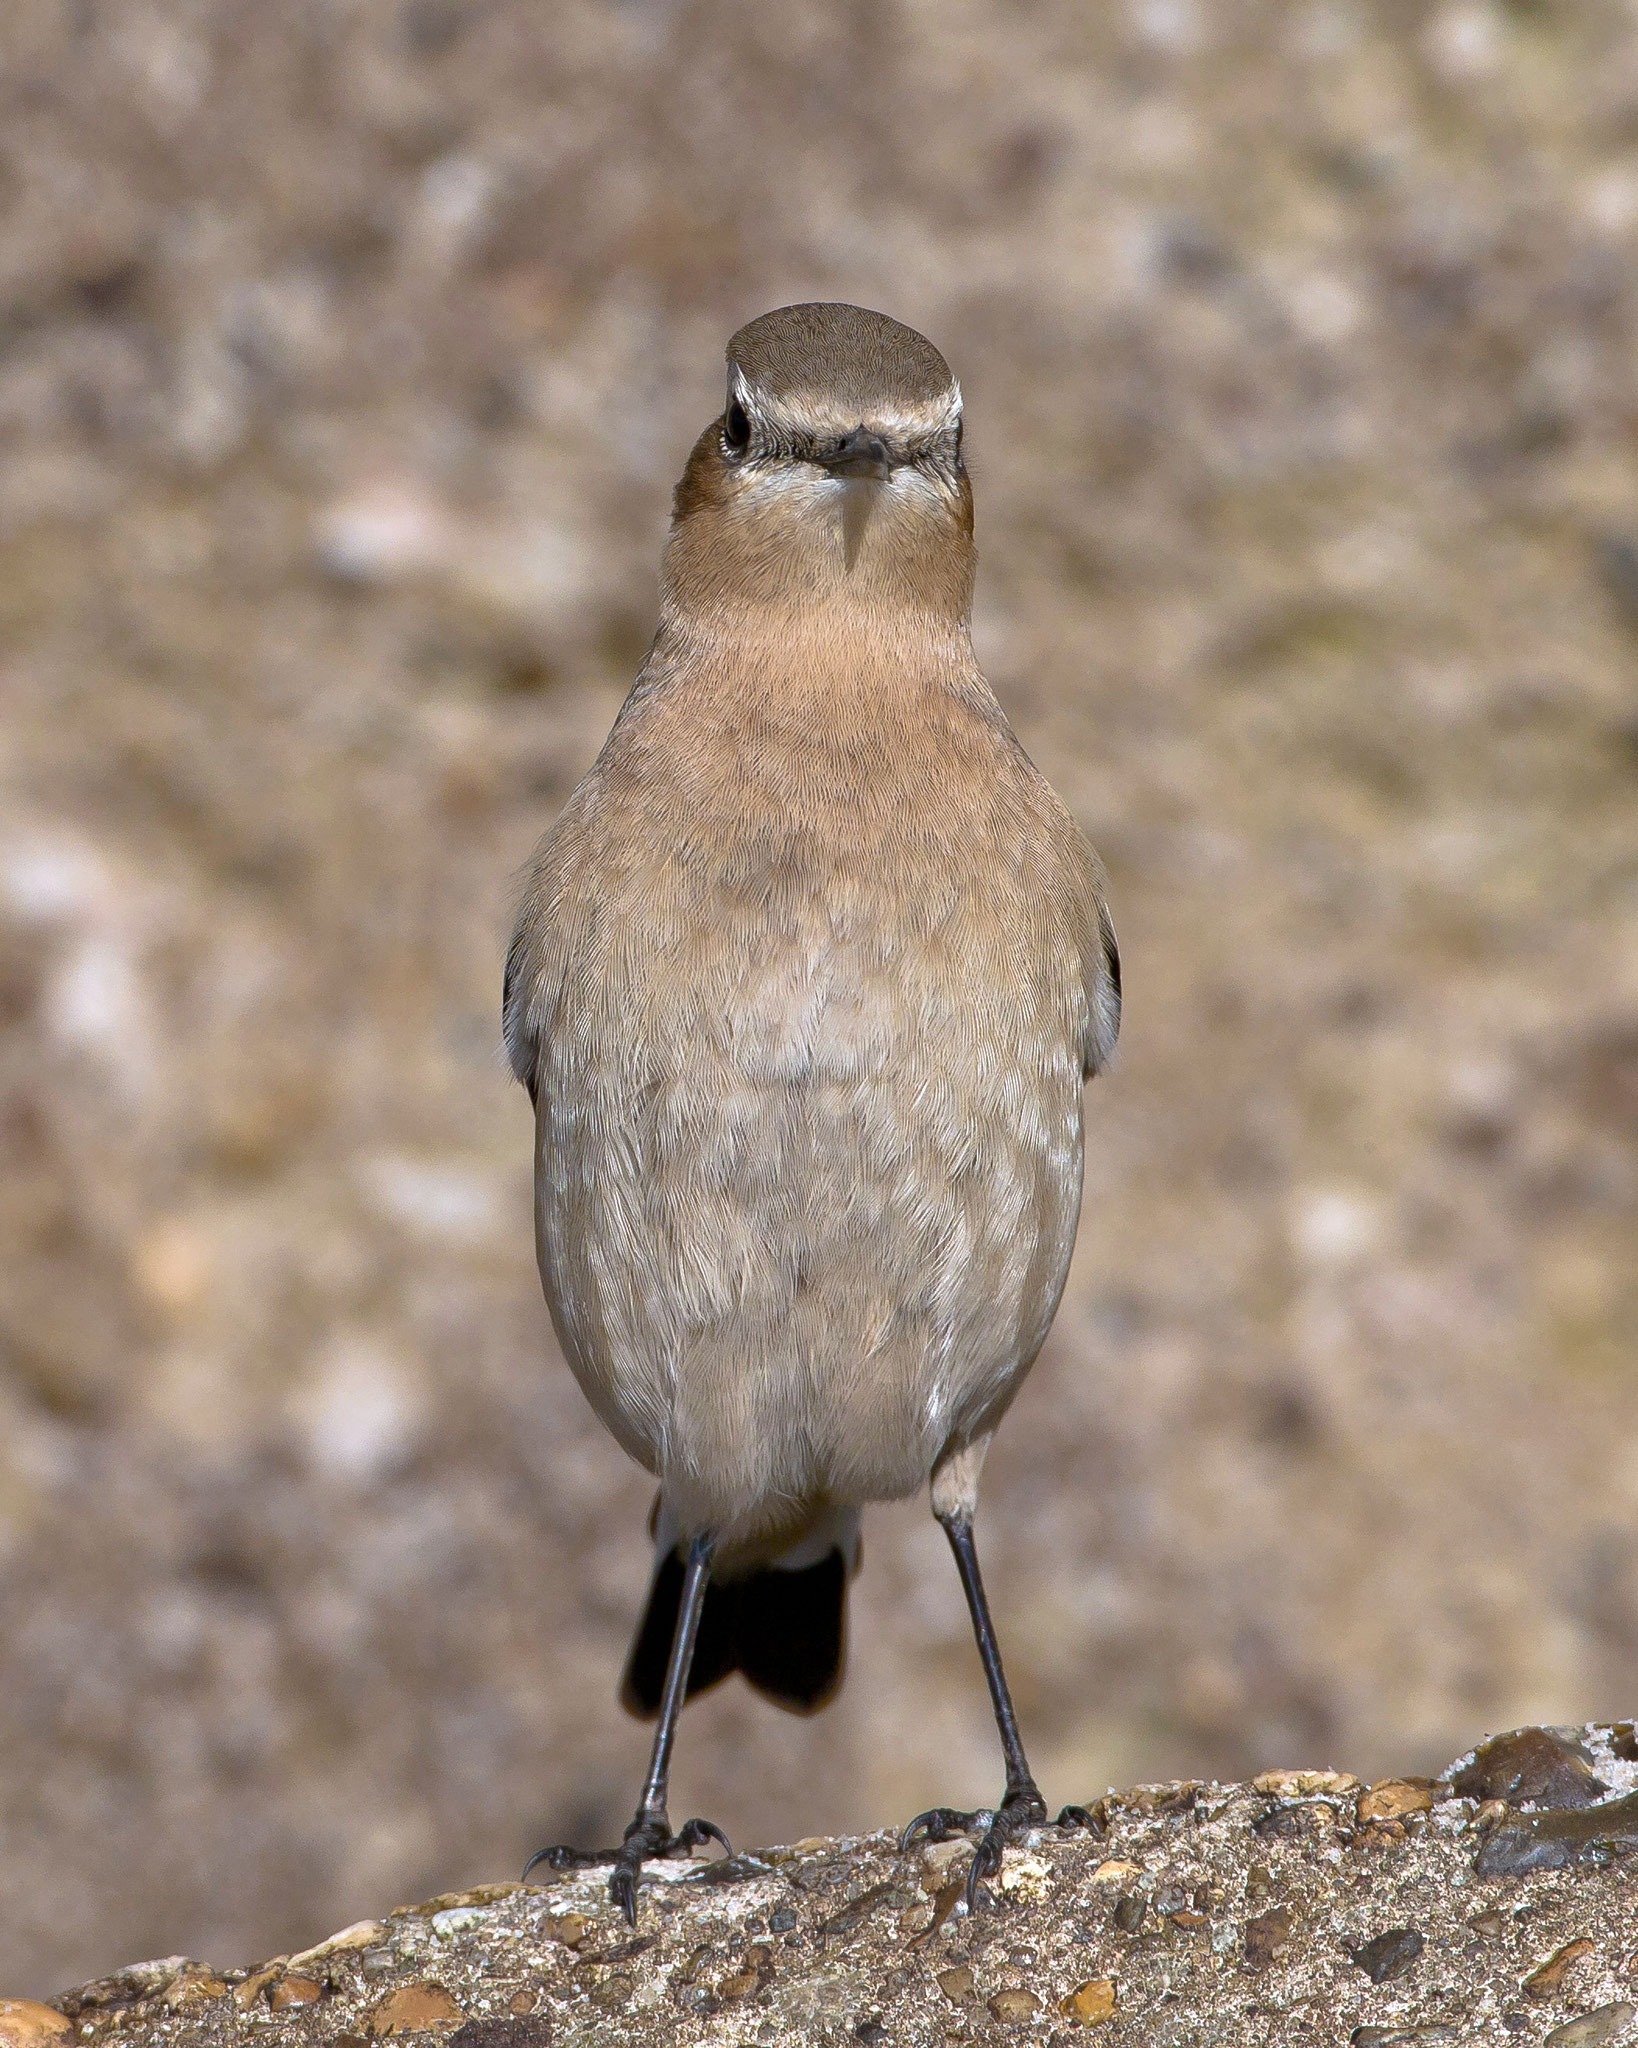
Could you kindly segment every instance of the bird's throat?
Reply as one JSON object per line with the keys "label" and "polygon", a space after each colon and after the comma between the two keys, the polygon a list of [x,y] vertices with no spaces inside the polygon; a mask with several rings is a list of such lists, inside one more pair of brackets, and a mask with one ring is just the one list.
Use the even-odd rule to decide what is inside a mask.
{"label": "bird's throat", "polygon": [[842,483],[840,514],[844,566],[850,574],[857,561],[867,528],[878,501],[879,485],[873,478],[861,477],[848,479]]}

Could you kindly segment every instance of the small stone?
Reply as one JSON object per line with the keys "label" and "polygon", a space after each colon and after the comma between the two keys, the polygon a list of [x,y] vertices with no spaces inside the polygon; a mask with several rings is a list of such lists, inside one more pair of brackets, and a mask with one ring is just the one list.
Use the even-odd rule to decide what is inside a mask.
{"label": "small stone", "polygon": [[0,1999],[0,2048],[39,2048],[39,2044],[59,2042],[71,2034],[71,2023],[63,2013],[42,2003],[27,1999]]}
{"label": "small stone", "polygon": [[930,1884],[924,1877],[924,1885],[930,1889],[939,1888],[947,1877],[952,1863],[959,1857],[969,1852],[971,1846],[964,1838],[956,1838],[927,1845],[923,1851],[923,1863],[932,1880]]}
{"label": "small stone", "polygon": [[1588,1857],[1598,1858],[1608,1851],[1630,1853],[1638,1849],[1638,1792],[1575,1812],[1553,1809],[1517,1816],[1491,1830],[1482,1842],[1474,1865],[1480,1877],[1515,1876],[1533,1871],[1563,1868]]}
{"label": "small stone", "polygon": [[945,1996],[952,2004],[963,2005],[971,2003],[975,1994],[975,1983],[973,1970],[963,1964],[939,1972],[935,1980]]}
{"label": "small stone", "polygon": [[312,1978],[298,1974],[284,1975],[269,1991],[267,2002],[272,2010],[281,2010],[316,2003],[324,1997],[324,1987]]}
{"label": "small stone", "polygon": [[374,2009],[370,2017],[370,2033],[375,2039],[437,2027],[461,2021],[463,2015],[451,1995],[441,1984],[417,1982],[402,1987],[387,1995]]}
{"label": "small stone", "polygon": [[1117,1900],[1111,1915],[1112,1923],[1119,1931],[1129,1934],[1136,1934],[1141,1927],[1146,1911],[1146,1901],[1138,1894],[1124,1894]]}
{"label": "small stone", "polygon": [[[965,1887],[963,1876],[959,1874],[934,1895],[932,1919],[913,1937],[917,1946],[925,1945],[945,1924],[962,1898]],[[907,1914],[901,1922],[910,1921],[913,1925],[913,1916]]]}
{"label": "small stone", "polygon": [[1139,1786],[1129,1789],[1116,1803],[1125,1806],[1146,1818],[1164,1818],[1194,1810],[1204,1786],[1197,1781],[1181,1781],[1166,1784]]}
{"label": "small stone", "polygon": [[1090,1875],[1090,1882],[1095,1885],[1126,1886],[1129,1881],[1140,1879],[1143,1874],[1139,1866],[1121,1859],[1107,1859],[1099,1864]]}
{"label": "small stone", "polygon": [[1422,2045],[1457,2040],[1457,2028],[1443,2023],[1406,2024],[1369,2024],[1356,2027],[1349,2036],[1351,2048],[1414,2048],[1422,2048]]}
{"label": "small stone", "polygon": [[756,1991],[761,1980],[755,1968],[738,1972],[724,1979],[717,1987],[717,1995],[725,2002],[747,1997]]}
{"label": "small stone", "polygon": [[591,1989],[588,1995],[592,2003],[602,2009],[614,2009],[626,2003],[635,1989],[634,1980],[628,1975],[617,1972],[609,1975]]}
{"label": "small stone", "polygon": [[1329,1770],[1268,1770],[1251,1781],[1255,1790],[1285,1801],[1296,1801],[1328,1796],[1337,1797],[1348,1795],[1358,1791],[1360,1780],[1351,1774]]}
{"label": "small stone", "polygon": [[1318,1843],[1331,1837],[1336,1829],[1335,1809],[1324,1800],[1315,1799],[1275,1807],[1253,1823],[1253,1833],[1263,1840]]}
{"label": "small stone", "polygon": [[1629,1762],[1638,1762],[1638,1724],[1630,1722],[1616,1725],[1611,1729],[1611,1752],[1616,1759]]}
{"label": "small stone", "polygon": [[[445,1910],[491,1906],[520,1892],[537,1891],[538,1887],[523,1885],[514,1880],[488,1882],[462,1891],[439,1894],[411,1909],[417,1917],[430,1918]],[[332,1937],[329,1945],[333,1945],[340,1937]],[[361,1929],[370,1923],[359,1923]]]}
{"label": "small stone", "polygon": [[1546,2000],[1556,1997],[1561,1989],[1565,1975],[1574,1963],[1593,1951],[1594,1945],[1589,1939],[1579,1938],[1564,1945],[1522,1980],[1521,1988],[1525,1995],[1535,2000]]}
{"label": "small stone", "polygon": [[483,1907],[469,1905],[443,1909],[429,1917],[429,1923],[435,1936],[443,1941],[484,1926],[489,1916]]}
{"label": "small stone", "polygon": [[579,1948],[592,1930],[593,1922],[583,1915],[576,1913],[546,1915],[540,1924],[540,1932],[547,1939],[571,1949]]}
{"label": "small stone", "polygon": [[872,2018],[860,2021],[853,2030],[855,2039],[866,2045],[866,2048],[874,2048],[888,2039],[887,2028],[877,2019]]}
{"label": "small stone", "polygon": [[519,2016],[528,2015],[534,2011],[538,2001],[538,1993],[533,1990],[525,1989],[514,1993],[508,2003],[508,2009],[511,2014]]}
{"label": "small stone", "polygon": [[163,1993],[163,2003],[170,2012],[191,2011],[228,1995],[230,1986],[221,1978],[209,1970],[193,1970],[182,1973]]}
{"label": "small stone", "polygon": [[346,1952],[370,1948],[385,1939],[387,1928],[379,1920],[364,1920],[347,1926],[306,1950],[282,1958],[285,1967],[297,1968],[337,1952]]}
{"label": "small stone", "polygon": [[1292,1931],[1293,1917],[1289,1909],[1283,1906],[1274,1908],[1245,1922],[1243,1950],[1247,1965],[1254,1970],[1266,1969],[1285,1946]]}
{"label": "small stone", "polygon": [[769,1931],[775,1933],[788,1933],[797,1926],[797,1914],[791,1908],[782,1907],[775,1910],[769,1917]]}
{"label": "small stone", "polygon": [[75,1995],[80,2009],[120,2005],[161,1994],[180,1976],[190,1971],[204,1971],[206,1966],[180,1955],[133,1964],[84,1986]]}
{"label": "small stone", "polygon": [[282,1964],[277,1963],[261,1968],[242,1981],[234,1990],[235,2003],[242,2010],[247,2010],[256,2003],[261,1995],[281,1974]]}
{"label": "small stone", "polygon": [[1496,1909],[1487,1909],[1473,1915],[1467,1924],[1472,1931],[1486,1938],[1494,1938],[1508,1931],[1513,1924],[1511,1916]]}
{"label": "small stone", "polygon": [[1171,1913],[1166,1916],[1171,1926],[1184,1933],[1198,1932],[1210,1927],[1210,1920],[1208,1915],[1192,1908],[1185,1908]]}
{"label": "small stone", "polygon": [[1613,2002],[1563,2024],[1546,2034],[1543,2048],[1602,2048],[1623,2032],[1638,2014],[1638,2009],[1628,2002]]}
{"label": "small stone", "polygon": [[1411,1968],[1422,1953],[1425,1944],[1423,1935],[1412,1926],[1386,1930],[1352,1951],[1352,1960],[1375,1983],[1383,1983],[1398,1978]]}
{"label": "small stone", "polygon": [[1454,1792],[1481,1801],[1502,1798],[1511,1806],[1534,1805],[1558,1809],[1586,1807],[1605,1797],[1609,1789],[1596,1775],[1584,1747],[1546,1729],[1532,1726],[1493,1738],[1477,1750],[1470,1762],[1450,1780]]}
{"label": "small stone", "polygon": [[1112,2016],[1116,2009],[1116,1985],[1111,1979],[1093,1979],[1082,1983],[1060,2000],[1059,2011],[1076,2025],[1089,2026],[1101,2024]]}
{"label": "small stone", "polygon": [[988,2000],[988,2010],[997,2021],[1006,2024],[1021,2024],[1033,2018],[1041,2009],[1041,2000],[1027,1990],[1011,1989],[998,1992]]}
{"label": "small stone", "polygon": [[1360,1823],[1403,1820],[1407,1815],[1431,1811],[1436,1803],[1435,1781],[1424,1779],[1388,1779],[1375,1783],[1360,1793],[1356,1811]]}

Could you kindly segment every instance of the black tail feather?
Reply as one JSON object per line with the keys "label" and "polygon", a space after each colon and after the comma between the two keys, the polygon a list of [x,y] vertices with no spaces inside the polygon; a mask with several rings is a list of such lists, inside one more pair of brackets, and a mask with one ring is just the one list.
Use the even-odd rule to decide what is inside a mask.
{"label": "black tail feather", "polygon": [[834,1549],[813,1565],[800,1570],[768,1570],[752,1575],[732,1589],[738,1596],[736,1651],[739,1669],[754,1688],[789,1712],[810,1713],[827,1703],[841,1683],[845,1658],[847,1565],[840,1551]]}
{"label": "black tail feather", "polygon": [[[828,1702],[840,1685],[845,1661],[847,1564],[840,1550],[832,1550],[814,1565],[795,1570],[766,1569],[727,1584],[709,1583],[686,1697],[693,1698],[738,1669],[756,1690],[787,1711],[810,1714]],[[620,1698],[627,1710],[643,1720],[657,1717],[684,1582],[682,1560],[671,1550],[658,1563],[621,1684]]]}

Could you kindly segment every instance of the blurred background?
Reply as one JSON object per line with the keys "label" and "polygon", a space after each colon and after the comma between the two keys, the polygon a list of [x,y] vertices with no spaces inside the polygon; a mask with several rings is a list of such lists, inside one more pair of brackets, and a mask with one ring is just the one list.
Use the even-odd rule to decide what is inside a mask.
{"label": "blurred background", "polygon": [[[599,746],[650,636],[670,484],[720,399],[726,335],[779,302],[846,296],[925,328],[965,383],[982,555],[979,649],[1020,734],[1107,856],[1129,990],[1120,1064],[1094,1091],[1086,1216],[1064,1312],[989,1464],[980,1539],[1035,1766],[1053,1803],[1148,1777],[1300,1766],[1436,1768],[1488,1728],[1632,1712],[1638,1695],[1638,16],[1625,0],[1163,0],[714,5],[635,0],[9,0],[0,58],[0,1990],[37,1994],[151,1953],[248,1960],[437,1889],[508,1876],[544,1840],[612,1840],[630,1811],[649,1736],[614,1708],[614,1682],[647,1576],[647,1483],[595,1424],[555,1353],[532,1262],[529,1111],[498,1055],[497,999],[515,873]],[[945,1544],[919,1501],[871,1517],[844,1699],[803,1724],[726,1687],[686,1717],[672,1811],[708,1813],[745,1844],[873,1825],[999,1790],[987,1702]]]}

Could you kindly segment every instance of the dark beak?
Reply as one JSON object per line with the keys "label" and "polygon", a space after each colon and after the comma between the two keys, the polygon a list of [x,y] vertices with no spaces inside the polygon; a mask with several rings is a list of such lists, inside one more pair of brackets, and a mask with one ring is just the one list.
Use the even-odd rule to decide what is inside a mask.
{"label": "dark beak", "polygon": [[892,464],[888,444],[878,435],[861,425],[835,441],[816,450],[814,459],[832,475],[841,478],[864,478],[883,482],[891,473]]}

